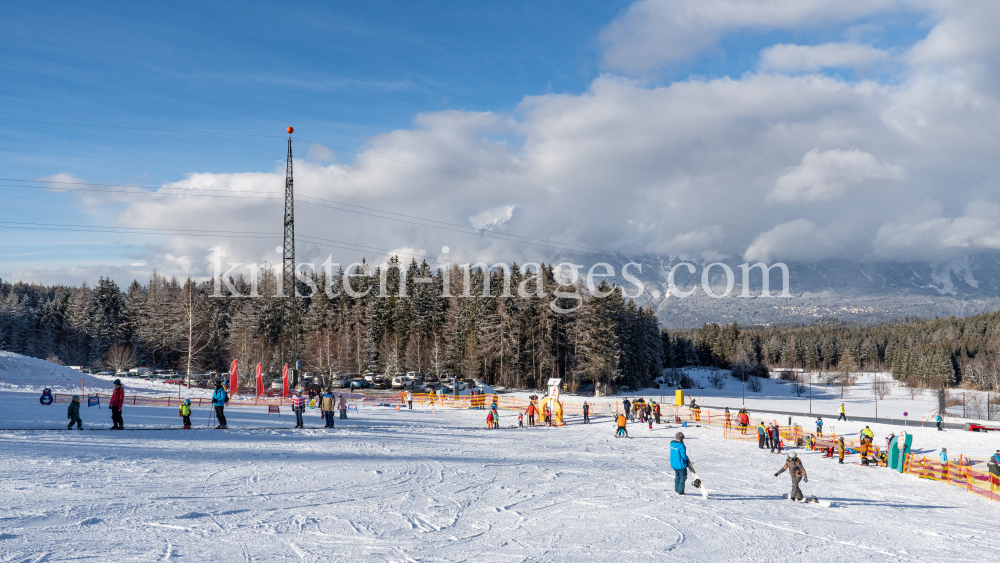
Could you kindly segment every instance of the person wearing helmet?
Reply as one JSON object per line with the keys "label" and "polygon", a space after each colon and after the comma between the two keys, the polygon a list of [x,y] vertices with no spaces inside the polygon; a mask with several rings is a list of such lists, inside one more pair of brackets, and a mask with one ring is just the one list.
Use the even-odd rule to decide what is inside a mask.
{"label": "person wearing helmet", "polygon": [[764,449],[767,433],[767,431],[762,420],[757,427],[758,437],[758,445],[759,449]]}
{"label": "person wearing helmet", "polygon": [[73,395],[67,411],[67,416],[70,420],[67,429],[71,429],[75,423],[79,429],[82,430],[82,420],[80,417],[80,397],[77,395]]}
{"label": "person wearing helmet", "polygon": [[218,429],[227,429],[227,422],[224,413],[224,407],[229,403],[229,397],[220,380],[216,380],[215,385],[215,389],[212,396],[212,401],[216,416],[219,423],[215,428]]}
{"label": "person wearing helmet", "polygon": [[675,492],[680,495],[685,495],[685,485],[687,478],[687,472],[689,464],[689,459],[686,452],[686,447],[684,443],[684,434],[681,432],[677,432],[674,439],[670,444],[670,461],[671,467],[675,472],[675,478],[674,482]]}
{"label": "person wearing helmet", "polygon": [[801,479],[808,483],[808,478],[802,462],[794,452],[788,454],[785,465],[773,475],[776,477],[788,469],[792,482],[792,488],[789,497],[790,500],[802,500],[804,497],[798,486]]}
{"label": "person wearing helmet", "polygon": [[123,426],[122,409],[124,401],[124,390],[120,379],[116,379],[114,382],[114,390],[109,401],[109,406],[111,410],[113,423],[112,430],[124,430]]}
{"label": "person wearing helmet", "polygon": [[626,429],[627,419],[624,413],[620,413],[618,416],[616,421],[617,423],[616,437],[624,437],[628,438],[627,430]]}
{"label": "person wearing helmet", "polygon": [[191,403],[190,399],[185,399],[181,404],[179,408],[179,416],[181,416],[183,420],[183,429],[191,429]]}

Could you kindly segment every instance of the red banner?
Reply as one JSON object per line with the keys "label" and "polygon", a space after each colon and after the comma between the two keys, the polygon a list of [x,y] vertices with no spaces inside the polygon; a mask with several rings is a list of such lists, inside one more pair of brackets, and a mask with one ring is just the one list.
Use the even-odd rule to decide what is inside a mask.
{"label": "red banner", "polygon": [[256,367],[256,396],[259,397],[264,393],[264,387],[262,375],[262,363],[258,363]]}
{"label": "red banner", "polygon": [[234,359],[231,365],[230,372],[230,384],[229,395],[234,396],[238,394],[238,359]]}
{"label": "red banner", "polygon": [[289,397],[289,365],[285,363],[283,370],[283,397]]}

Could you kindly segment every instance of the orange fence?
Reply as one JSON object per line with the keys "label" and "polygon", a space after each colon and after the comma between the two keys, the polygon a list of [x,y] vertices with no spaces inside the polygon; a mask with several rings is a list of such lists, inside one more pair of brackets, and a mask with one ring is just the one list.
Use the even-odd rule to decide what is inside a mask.
{"label": "orange fence", "polygon": [[923,456],[917,458],[911,454],[907,458],[904,468],[904,472],[924,478],[942,482],[952,485],[965,488],[967,492],[992,500],[1000,501],[1000,477],[992,475],[986,470],[976,468],[974,463],[960,456],[957,461],[949,461],[943,464],[940,460]]}

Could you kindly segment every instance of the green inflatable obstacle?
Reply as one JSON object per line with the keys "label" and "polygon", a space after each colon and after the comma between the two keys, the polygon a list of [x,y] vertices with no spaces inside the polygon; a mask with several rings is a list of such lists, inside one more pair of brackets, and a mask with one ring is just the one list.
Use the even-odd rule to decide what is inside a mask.
{"label": "green inflatable obstacle", "polygon": [[889,445],[888,460],[889,468],[896,470],[900,473],[903,473],[906,457],[910,454],[912,441],[912,435],[902,431],[903,442],[901,448],[899,442],[900,436],[893,437]]}

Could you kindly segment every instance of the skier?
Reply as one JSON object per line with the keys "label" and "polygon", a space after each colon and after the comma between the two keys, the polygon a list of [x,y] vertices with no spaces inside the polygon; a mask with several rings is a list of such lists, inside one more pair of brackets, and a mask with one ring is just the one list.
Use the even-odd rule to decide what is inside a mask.
{"label": "skier", "polygon": [[725,418],[725,428],[729,428],[730,426],[730,412],[728,407],[726,407],[724,412]]}
{"label": "skier", "polygon": [[408,410],[412,410],[413,396],[412,391],[408,391],[406,394],[406,399],[408,407]]}
{"label": "skier", "polygon": [[327,388],[322,396],[321,407],[325,420],[325,428],[334,428],[335,426],[333,415],[336,404],[336,398],[331,388]]}
{"label": "skier", "polygon": [[843,436],[838,438],[837,444],[837,448],[839,459],[839,464],[843,464],[845,455],[846,449]]}
{"label": "skier", "polygon": [[524,426],[524,413],[519,411],[518,416],[518,424],[519,428],[523,428]]}
{"label": "skier", "polygon": [[990,459],[987,464],[987,467],[991,475],[991,479],[995,485],[1000,481],[1000,449],[998,449],[994,455]]}
{"label": "skier", "polygon": [[792,482],[792,489],[788,499],[792,500],[803,500],[803,495],[798,485],[801,479],[808,483],[808,477],[801,461],[794,452],[788,454],[786,462],[782,468],[774,474],[775,478],[788,469]]}
{"label": "skier", "polygon": [[766,433],[766,429],[762,420],[757,427],[758,437],[758,443],[759,449],[765,449]]}
{"label": "skier", "polygon": [[79,429],[82,430],[82,420],[80,417],[80,397],[77,395],[73,395],[67,411],[67,417],[70,421],[67,429],[71,429],[75,423]]}
{"label": "skier", "polygon": [[537,409],[532,401],[529,405],[525,412],[528,417],[528,425],[534,427],[534,420]]}
{"label": "skier", "polygon": [[179,416],[181,416],[183,421],[183,429],[191,429],[191,403],[190,399],[185,399],[179,407]]}
{"label": "skier", "polygon": [[942,427],[941,427],[943,420],[941,415],[940,413],[935,416],[936,427],[938,431],[943,431]]}
{"label": "skier", "polygon": [[224,412],[224,407],[229,403],[229,398],[227,393],[223,386],[221,381],[217,380],[215,383],[215,389],[212,397],[212,401],[219,424],[214,428],[219,429],[227,429],[226,418]]}
{"label": "skier", "polygon": [[645,407],[645,419],[648,423],[651,431],[653,422],[652,419],[652,411],[653,411],[651,403],[647,403]]}
{"label": "skier", "polygon": [[749,416],[745,409],[741,409],[739,417],[741,434],[745,435],[747,433],[749,422]]}
{"label": "skier", "polygon": [[874,433],[867,425],[864,430],[863,429],[861,433],[863,438],[867,440],[871,443],[874,439]]}
{"label": "skier", "polygon": [[661,405],[654,402],[653,410],[653,414],[655,418],[655,423],[660,425],[661,411]]}
{"label": "skier", "polygon": [[112,419],[113,423],[112,430],[123,430],[123,419],[121,414],[124,401],[124,390],[120,379],[117,379],[113,382],[115,387],[110,399],[109,404],[112,414]]}
{"label": "skier", "polygon": [[617,424],[616,437],[624,437],[628,438],[627,430],[626,428],[627,420],[624,414],[619,414],[617,420]]}
{"label": "skier", "polygon": [[585,401],[583,404],[583,410],[584,424],[589,424],[590,421],[589,416],[589,404]]}
{"label": "skier", "polygon": [[942,480],[948,482],[948,475],[949,465],[947,452],[947,448],[941,448],[940,459],[942,467]]}
{"label": "skier", "polygon": [[630,401],[626,398],[624,398],[622,402],[623,404],[623,411],[626,416],[630,416],[631,410],[631,406]]}
{"label": "skier", "polygon": [[499,414],[497,409],[497,405],[495,402],[492,406],[491,412],[493,416],[494,422],[494,428],[498,428],[499,426]]}
{"label": "skier", "polygon": [[675,434],[675,440],[671,441],[670,446],[670,461],[671,467],[675,472],[675,478],[674,482],[675,492],[680,495],[685,495],[684,489],[687,477],[687,470],[689,463],[689,459],[686,452],[686,447],[683,441],[685,436],[681,431]]}
{"label": "skier", "polygon": [[859,454],[861,458],[861,464],[865,466],[869,465],[868,455],[871,449],[871,443],[867,440],[863,439],[859,447]]}
{"label": "skier", "polygon": [[777,440],[776,435],[777,434],[775,425],[773,423],[769,425],[767,433],[768,435],[768,443],[771,453],[774,453],[776,445]]}
{"label": "skier", "polygon": [[302,391],[298,390],[292,400],[292,410],[296,417],[296,423],[295,428],[297,429],[304,428],[303,416],[305,405],[305,401],[302,395]]}
{"label": "skier", "polygon": [[486,418],[487,428],[491,430],[494,426],[494,419],[493,412],[489,411],[487,416]]}
{"label": "skier", "polygon": [[816,426],[816,434],[818,437],[822,437],[823,422],[821,417],[817,417]]}
{"label": "skier", "polygon": [[697,405],[694,398],[691,398],[690,408],[695,421],[700,423],[700,406]]}
{"label": "skier", "polygon": [[847,421],[846,413],[844,404],[842,403],[840,406],[840,414],[837,421],[842,420]]}

